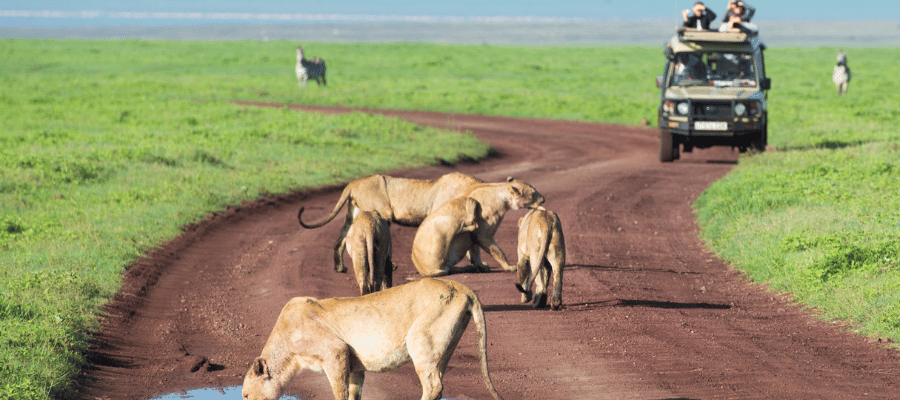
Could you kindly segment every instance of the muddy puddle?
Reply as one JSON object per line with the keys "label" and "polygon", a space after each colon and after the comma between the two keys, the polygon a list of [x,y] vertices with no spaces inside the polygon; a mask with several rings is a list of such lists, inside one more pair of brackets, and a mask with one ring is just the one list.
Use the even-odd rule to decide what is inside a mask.
{"label": "muddy puddle", "polygon": [[[220,400],[229,399],[236,400],[241,399],[241,386],[234,386],[222,388],[204,388],[178,392],[156,397],[150,400],[190,399],[195,400]],[[287,395],[280,397],[280,400],[302,400],[297,397]],[[443,398],[440,400],[458,400],[450,398]]]}
{"label": "muddy puddle", "polygon": [[[228,399],[237,400],[241,399],[241,386],[234,386],[222,388],[207,388],[197,389],[172,393],[151,399],[154,400],[184,399],[201,400],[221,400]],[[301,400],[300,398],[286,395],[280,398],[280,400]]]}

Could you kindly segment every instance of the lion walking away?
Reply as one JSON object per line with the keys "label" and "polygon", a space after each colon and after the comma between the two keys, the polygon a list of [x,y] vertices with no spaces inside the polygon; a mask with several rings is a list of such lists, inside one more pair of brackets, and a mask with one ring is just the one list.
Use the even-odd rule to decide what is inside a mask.
{"label": "lion walking away", "polygon": [[389,221],[384,220],[378,213],[371,211],[360,211],[353,221],[347,233],[346,240],[346,248],[352,260],[355,274],[360,290],[360,296],[389,288],[392,284],[393,264],[391,260],[392,256],[392,246]]}
{"label": "lion walking away", "polygon": [[[534,296],[533,308],[542,308],[546,306],[551,270],[554,283],[550,305],[552,309],[558,310],[562,303],[562,281],[566,255],[565,248],[565,242],[560,221],[556,213],[539,206],[531,210],[519,220],[517,279],[516,287],[522,294],[522,302],[528,302]],[[535,292],[531,293],[531,283],[535,283]]]}

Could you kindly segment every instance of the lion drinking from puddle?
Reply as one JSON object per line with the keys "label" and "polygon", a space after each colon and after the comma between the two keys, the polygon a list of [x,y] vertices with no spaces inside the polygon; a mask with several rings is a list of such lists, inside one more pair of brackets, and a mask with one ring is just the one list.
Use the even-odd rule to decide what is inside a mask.
{"label": "lion drinking from puddle", "polygon": [[501,399],[490,380],[486,356],[486,328],[482,306],[476,294],[459,282],[427,278],[418,281],[359,297],[316,300],[309,297],[298,297],[290,300],[281,312],[260,356],[254,361],[245,376],[242,390],[243,398],[249,400],[266,399],[277,400],[283,393],[283,389],[294,376],[305,369],[326,372],[336,400],[361,399],[365,371],[382,372],[393,370],[409,362],[413,362],[423,388],[422,400],[436,400],[441,398],[443,389],[441,378],[470,318],[475,322],[482,375],[488,390],[495,399]]}

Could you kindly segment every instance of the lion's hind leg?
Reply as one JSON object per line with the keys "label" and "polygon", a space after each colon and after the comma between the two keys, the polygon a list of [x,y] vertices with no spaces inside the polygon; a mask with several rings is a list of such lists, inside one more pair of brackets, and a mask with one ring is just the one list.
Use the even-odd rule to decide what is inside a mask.
{"label": "lion's hind leg", "polygon": [[[546,257],[550,239],[543,234],[528,238],[525,251],[529,253],[527,257],[527,261],[530,267],[526,272],[521,271],[526,267],[517,265],[517,272],[520,277],[520,283],[521,287],[516,287],[523,293],[522,302],[526,302],[534,296],[533,308],[539,308],[545,306],[546,302],[546,294],[547,272]],[[535,292],[531,291],[532,281],[535,286]],[[531,226],[538,226],[538,224],[534,224]],[[522,263],[521,256],[520,263]]]}
{"label": "lion's hind leg", "polygon": [[[548,256],[548,268],[552,269],[553,281],[553,290],[550,305],[553,310],[558,310],[561,306],[562,302],[563,272],[565,261],[564,247],[558,248],[554,247]],[[560,239],[560,246],[565,246]],[[549,280],[546,280],[547,284],[549,284]]]}
{"label": "lion's hind leg", "polygon": [[357,208],[351,204],[348,207],[345,221],[338,238],[333,246],[334,256],[334,271],[341,273],[345,273],[347,269],[343,261],[343,253],[346,247],[346,238],[349,230],[353,222],[354,217],[358,212],[358,208]]}
{"label": "lion's hind leg", "polygon": [[[547,253],[547,265],[548,271],[552,271],[553,279],[553,291],[550,305],[553,310],[558,310],[562,304],[563,272],[566,261],[565,241],[561,225],[557,217],[552,230],[553,232]],[[549,280],[544,281],[549,285]]]}
{"label": "lion's hind leg", "polygon": [[382,265],[378,266],[381,270],[381,279],[376,282],[376,290],[384,290],[393,287],[393,272],[397,267],[392,260],[392,245],[388,244],[387,248],[388,248],[387,254],[383,260]]}
{"label": "lion's hind leg", "polygon": [[525,303],[531,300],[533,294],[530,290],[530,286],[531,272],[529,258],[527,255],[519,251],[517,267],[516,266],[517,274],[517,282],[515,286],[518,291],[521,292],[521,302]]}
{"label": "lion's hind leg", "polygon": [[351,400],[362,400],[362,392],[364,380],[364,371],[355,371],[350,373],[349,378],[349,388],[348,386],[349,398]]}
{"label": "lion's hind leg", "polygon": [[539,263],[537,272],[532,268],[532,274],[534,278],[534,297],[532,307],[536,309],[539,308],[545,308],[547,305],[547,293],[549,278],[550,265],[545,259]]}
{"label": "lion's hind leg", "polygon": [[407,337],[407,347],[423,389],[422,400],[437,400],[441,398],[443,389],[442,378],[454,351],[468,324],[469,320],[467,298],[463,296],[455,296],[451,292],[450,299],[440,310],[438,314],[419,319],[412,327]]}
{"label": "lion's hind leg", "polygon": [[482,261],[480,254],[480,249],[477,245],[473,245],[467,252],[467,257],[471,265],[479,272],[489,272],[490,270],[489,266]]}

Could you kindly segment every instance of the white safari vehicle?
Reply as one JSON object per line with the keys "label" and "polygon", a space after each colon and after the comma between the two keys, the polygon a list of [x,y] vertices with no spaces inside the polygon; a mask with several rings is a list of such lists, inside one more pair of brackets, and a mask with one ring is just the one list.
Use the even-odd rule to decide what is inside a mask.
{"label": "white safari vehicle", "polygon": [[681,149],[689,153],[695,148],[707,148],[713,146],[729,146],[744,151],[751,149],[764,152],[767,142],[767,91],[770,87],[770,79],[766,77],[763,53],[766,47],[757,34],[695,30],[687,28],[679,31],[665,47],[666,64],[663,76],[657,77],[657,85],[661,90],[661,99],[658,111],[660,145],[659,160],[668,163],[679,158]]}

